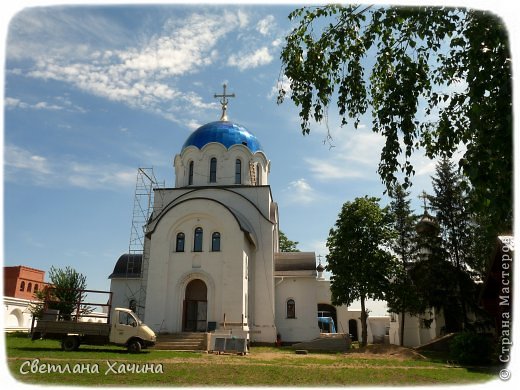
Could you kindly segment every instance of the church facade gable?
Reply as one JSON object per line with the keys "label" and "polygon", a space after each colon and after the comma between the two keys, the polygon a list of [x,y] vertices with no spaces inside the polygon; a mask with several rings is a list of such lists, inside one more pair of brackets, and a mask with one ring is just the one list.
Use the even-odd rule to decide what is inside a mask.
{"label": "church facade gable", "polygon": [[[243,254],[252,251],[244,238],[244,234],[233,214],[221,204],[203,199],[194,199],[183,202],[181,206],[173,208],[164,216],[150,237],[150,255],[148,274],[148,287],[146,309],[147,322],[153,327],[162,327],[169,332],[178,332],[186,329],[182,323],[183,309],[181,303],[184,299],[186,285],[191,279],[196,279],[198,274],[205,275],[201,280],[209,287],[207,293],[207,321],[222,321],[219,314],[224,311],[231,316],[240,318],[245,303],[241,301],[246,292],[236,281],[244,280]],[[184,235],[184,245],[182,249],[177,247],[177,239],[180,234]],[[213,244],[217,233],[219,238],[218,248]],[[186,283],[180,281],[187,278]]]}

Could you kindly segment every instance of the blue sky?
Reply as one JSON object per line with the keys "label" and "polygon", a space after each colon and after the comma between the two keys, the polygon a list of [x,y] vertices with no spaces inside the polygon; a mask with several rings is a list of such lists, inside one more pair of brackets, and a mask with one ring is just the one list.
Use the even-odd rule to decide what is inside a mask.
{"label": "blue sky", "polygon": [[[275,200],[279,203],[281,229],[304,250],[326,255],[325,241],[343,203],[365,194],[385,198],[377,171],[382,138],[370,130],[370,117],[364,118],[357,132],[350,125],[340,129],[337,115],[331,110],[329,122],[334,148],[325,143],[326,127],[316,124],[308,136],[301,135],[297,110],[289,100],[280,106],[276,105],[276,88],[280,71],[279,55],[284,36],[292,28],[286,16],[296,5],[234,5],[152,6],[82,6],[27,8],[11,16],[7,30],[4,111],[4,265],[28,265],[47,271],[51,266],[64,267],[70,265],[87,276],[89,289],[109,289],[108,277],[118,257],[128,250],[137,167],[153,167],[157,178],[170,187],[174,186],[173,159],[190,133],[199,126],[219,118],[220,106],[212,94],[220,93],[224,82],[237,97],[229,102],[229,119],[245,126],[259,139],[271,163],[270,183]],[[415,155],[416,172],[412,194],[414,209],[420,210],[419,192],[431,190],[430,179],[436,163]]]}

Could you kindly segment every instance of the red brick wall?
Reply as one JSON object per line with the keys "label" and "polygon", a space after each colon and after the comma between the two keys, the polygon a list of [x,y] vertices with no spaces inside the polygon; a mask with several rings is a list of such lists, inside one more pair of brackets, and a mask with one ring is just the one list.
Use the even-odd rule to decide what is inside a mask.
{"label": "red brick wall", "polygon": [[34,295],[35,287],[41,290],[45,283],[44,282],[45,271],[23,266],[15,266],[13,267],[4,267],[4,295],[7,296],[25,299],[33,299]]}

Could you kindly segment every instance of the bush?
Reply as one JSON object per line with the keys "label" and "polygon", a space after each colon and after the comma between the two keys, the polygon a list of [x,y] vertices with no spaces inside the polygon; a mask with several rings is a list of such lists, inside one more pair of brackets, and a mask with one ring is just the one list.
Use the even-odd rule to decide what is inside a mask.
{"label": "bush", "polygon": [[491,339],[487,335],[471,332],[464,332],[454,336],[450,344],[450,352],[451,358],[461,364],[474,365],[483,364],[487,364],[490,362],[493,349]]}

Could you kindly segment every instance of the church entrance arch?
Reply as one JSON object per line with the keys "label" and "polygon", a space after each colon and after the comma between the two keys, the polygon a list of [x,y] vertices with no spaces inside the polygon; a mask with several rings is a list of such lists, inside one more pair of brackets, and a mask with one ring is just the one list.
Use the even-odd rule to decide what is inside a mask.
{"label": "church entrance arch", "polygon": [[185,291],[185,296],[183,308],[183,331],[188,332],[205,332],[207,327],[207,285],[200,279],[193,279],[187,285]]}

